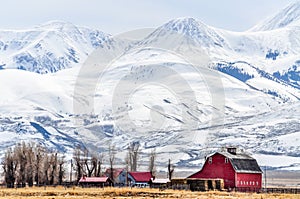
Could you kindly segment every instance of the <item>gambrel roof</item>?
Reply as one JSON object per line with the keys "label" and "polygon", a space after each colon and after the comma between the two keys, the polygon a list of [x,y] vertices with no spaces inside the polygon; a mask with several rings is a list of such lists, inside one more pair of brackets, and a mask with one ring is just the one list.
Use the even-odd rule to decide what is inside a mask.
{"label": "gambrel roof", "polygon": [[209,156],[210,157],[218,153],[228,158],[233,167],[236,172],[241,173],[262,173],[262,171],[258,164],[256,160],[250,156],[246,154],[242,153],[233,154],[228,152],[215,152],[214,154]]}

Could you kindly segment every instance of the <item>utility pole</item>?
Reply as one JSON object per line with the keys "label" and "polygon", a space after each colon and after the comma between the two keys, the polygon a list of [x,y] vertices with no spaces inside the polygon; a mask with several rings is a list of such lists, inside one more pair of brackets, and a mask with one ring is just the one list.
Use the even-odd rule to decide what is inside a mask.
{"label": "utility pole", "polygon": [[265,182],[265,192],[267,188],[267,166],[265,164],[265,170],[264,174]]}
{"label": "utility pole", "polygon": [[71,160],[71,164],[70,177],[70,184],[72,181],[72,173],[73,167],[72,158]]}
{"label": "utility pole", "polygon": [[128,153],[127,156],[125,160],[126,165],[125,172],[125,186],[128,187]]}

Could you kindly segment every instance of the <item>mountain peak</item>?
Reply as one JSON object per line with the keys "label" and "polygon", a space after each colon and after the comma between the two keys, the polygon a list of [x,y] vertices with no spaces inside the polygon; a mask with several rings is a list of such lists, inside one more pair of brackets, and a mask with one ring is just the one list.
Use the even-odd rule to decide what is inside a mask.
{"label": "mountain peak", "polygon": [[59,30],[67,28],[69,29],[71,28],[75,28],[77,27],[73,24],[69,22],[57,20],[51,20],[53,21],[49,21],[38,26],[38,28],[47,29]]}
{"label": "mountain peak", "polygon": [[292,25],[300,25],[300,1],[298,1],[293,3],[292,3],[277,13],[275,16],[268,18],[250,29],[250,31],[264,31],[276,29],[281,28]]}
{"label": "mountain peak", "polygon": [[215,46],[222,47],[226,46],[225,42],[221,35],[219,35],[218,31],[212,27],[209,26],[193,18],[189,17],[185,17],[181,18],[174,19],[164,24],[158,28],[153,32],[146,38],[140,43],[145,44],[149,44],[153,45],[155,43],[162,47],[162,43],[169,43],[165,41],[169,41],[172,45],[172,46],[178,44],[178,46],[185,44],[195,44],[199,45],[203,47]]}
{"label": "mountain peak", "polygon": [[189,17],[182,17],[184,18],[180,18],[174,19],[170,21],[163,25],[163,28],[169,31],[173,31],[179,33],[185,34],[190,36],[194,35],[198,32],[203,31],[199,29],[206,29],[208,26],[201,22],[193,18]]}

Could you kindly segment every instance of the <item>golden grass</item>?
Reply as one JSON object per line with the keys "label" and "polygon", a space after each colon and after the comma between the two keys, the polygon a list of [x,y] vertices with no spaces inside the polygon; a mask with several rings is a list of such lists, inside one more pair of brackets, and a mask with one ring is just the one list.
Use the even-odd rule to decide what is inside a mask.
{"label": "golden grass", "polygon": [[195,192],[187,191],[171,190],[167,190],[161,191],[157,189],[141,188],[103,188],[105,189],[97,188],[85,188],[75,187],[71,188],[57,187],[47,187],[46,189],[43,187],[36,187],[34,188],[28,188],[12,189],[0,188],[0,199],[19,199],[23,198],[28,199],[68,199],[66,198],[75,199],[93,199],[97,198],[99,199],[110,198],[114,199],[129,198],[139,199],[156,198],[182,198],[187,199],[191,198],[216,199],[236,199],[240,198],[247,199],[300,199],[300,195],[290,194],[268,194],[246,193],[224,192],[211,191],[207,192]]}

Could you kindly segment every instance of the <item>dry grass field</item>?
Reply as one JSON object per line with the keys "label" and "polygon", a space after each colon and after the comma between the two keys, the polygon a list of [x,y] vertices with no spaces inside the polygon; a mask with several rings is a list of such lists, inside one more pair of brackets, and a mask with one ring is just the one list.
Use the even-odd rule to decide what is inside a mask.
{"label": "dry grass field", "polygon": [[167,190],[161,191],[157,189],[123,188],[107,188],[103,189],[99,188],[84,188],[76,187],[72,188],[56,187],[47,187],[46,190],[43,186],[38,188],[28,188],[12,189],[0,188],[0,199],[18,199],[22,198],[29,199],[90,199],[100,198],[98,199],[107,198],[117,199],[126,198],[143,199],[150,198],[182,198],[187,199],[191,198],[212,199],[219,199],[223,198],[230,199],[230,198],[237,199],[239,198],[246,199],[300,199],[300,195],[290,194],[268,194],[246,193],[224,192],[196,192],[173,190]]}

